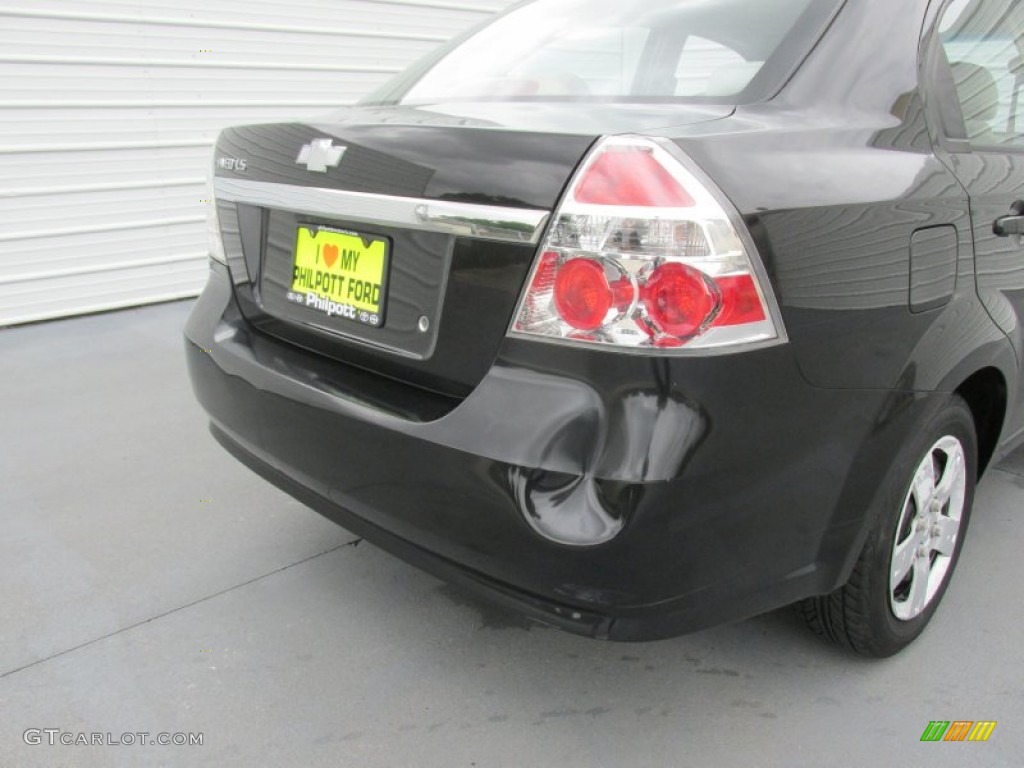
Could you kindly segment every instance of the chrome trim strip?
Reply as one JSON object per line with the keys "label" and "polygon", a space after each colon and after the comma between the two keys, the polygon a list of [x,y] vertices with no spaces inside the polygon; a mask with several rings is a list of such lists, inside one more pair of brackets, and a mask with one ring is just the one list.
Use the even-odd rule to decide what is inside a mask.
{"label": "chrome trim strip", "polygon": [[296,212],[325,216],[347,221],[446,233],[488,240],[534,244],[538,243],[551,212],[537,209],[522,209],[392,196],[313,187],[217,177],[214,183],[216,199]]}

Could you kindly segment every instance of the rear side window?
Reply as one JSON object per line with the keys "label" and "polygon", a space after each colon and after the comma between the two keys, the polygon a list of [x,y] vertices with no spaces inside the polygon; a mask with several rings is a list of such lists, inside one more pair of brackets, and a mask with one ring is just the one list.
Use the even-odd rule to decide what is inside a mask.
{"label": "rear side window", "polygon": [[748,103],[771,95],[806,54],[842,0],[538,0],[513,9],[425,66],[394,100],[410,105],[459,100],[524,100],[673,101],[716,103]]}
{"label": "rear side window", "polygon": [[1018,0],[954,0],[945,11],[940,23],[940,38],[951,68],[969,139],[973,147],[1024,147],[1024,8]]}

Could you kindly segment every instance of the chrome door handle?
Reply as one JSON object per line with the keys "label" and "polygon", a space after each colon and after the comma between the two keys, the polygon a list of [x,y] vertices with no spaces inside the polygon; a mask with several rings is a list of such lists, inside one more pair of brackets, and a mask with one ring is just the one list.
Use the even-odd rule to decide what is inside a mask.
{"label": "chrome door handle", "polygon": [[1012,205],[1013,214],[996,219],[993,225],[993,230],[994,234],[1001,237],[1024,236],[1024,201],[1017,201]]}
{"label": "chrome door handle", "polygon": [[1012,235],[1024,235],[1024,215],[1020,216],[1008,216],[997,219],[994,223],[994,232],[997,236],[1004,237],[1008,237]]}

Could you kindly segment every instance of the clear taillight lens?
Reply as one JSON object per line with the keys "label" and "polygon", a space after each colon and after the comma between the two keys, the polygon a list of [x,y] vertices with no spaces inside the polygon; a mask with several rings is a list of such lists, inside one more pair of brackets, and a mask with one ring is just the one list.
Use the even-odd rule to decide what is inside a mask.
{"label": "clear taillight lens", "polygon": [[656,141],[637,137],[610,137],[600,142],[575,176],[555,216],[520,303],[512,329],[513,334],[567,341],[653,349],[680,348],[695,349],[778,340],[781,334],[770,309],[768,288],[755,271],[753,254],[726,211],[724,198]]}

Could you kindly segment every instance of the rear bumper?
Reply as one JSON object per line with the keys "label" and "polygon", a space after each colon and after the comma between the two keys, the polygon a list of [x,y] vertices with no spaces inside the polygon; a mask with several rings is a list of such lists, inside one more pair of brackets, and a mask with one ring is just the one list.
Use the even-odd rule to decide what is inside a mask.
{"label": "rear bumper", "polygon": [[249,468],[279,488],[324,516],[396,556],[446,581],[458,584],[539,622],[596,638],[608,638],[612,620],[609,616],[591,612],[586,612],[550,601],[545,601],[516,590],[436,555],[379,527],[299,483],[260,458],[251,447],[243,445],[214,424],[211,424],[211,433],[223,447]]}
{"label": "rear bumper", "polygon": [[373,402],[372,376],[254,332],[240,315],[226,271],[217,266],[186,327],[187,356],[192,383],[221,443],[258,473],[332,520],[443,579],[459,582],[540,621],[583,634],[625,640],[655,639],[746,617],[834,587],[846,578],[863,536],[878,477],[927,402],[914,396],[893,409],[891,393],[820,390],[805,384],[786,347],[721,357],[658,359],[508,340],[489,374],[466,400],[431,411],[431,396],[380,380],[390,391],[385,404]]}

